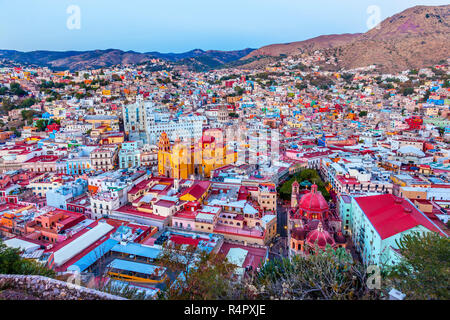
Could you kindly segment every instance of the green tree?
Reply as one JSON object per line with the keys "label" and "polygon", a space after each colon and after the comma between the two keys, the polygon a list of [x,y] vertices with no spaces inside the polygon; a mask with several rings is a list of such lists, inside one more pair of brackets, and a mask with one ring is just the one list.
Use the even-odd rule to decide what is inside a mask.
{"label": "green tree", "polygon": [[11,94],[19,96],[23,96],[26,95],[26,91],[21,88],[20,84],[14,82],[10,84],[10,90],[9,90]]}
{"label": "green tree", "polygon": [[2,101],[2,108],[4,112],[7,112],[15,108],[15,106],[13,102],[9,99],[8,98],[4,98]]}
{"label": "green tree", "polygon": [[40,131],[45,131],[45,130],[47,126],[47,120],[43,119],[40,119],[36,121],[36,125],[35,125],[39,130]]}
{"label": "green tree", "polygon": [[25,121],[32,120],[33,118],[37,113],[36,111],[32,110],[23,110],[21,111],[22,119],[23,120]]}
{"label": "green tree", "polygon": [[166,267],[177,274],[183,273],[184,281],[177,281],[175,285],[168,279],[166,283],[167,287],[160,295],[159,299],[208,300],[231,299],[236,292],[234,273],[236,266],[228,262],[224,255],[212,253],[208,253],[203,250],[198,251],[195,247],[191,246],[182,249],[180,245],[165,245],[159,258],[161,266]]}
{"label": "green tree", "polygon": [[297,83],[296,82],[295,87],[299,90],[307,89],[307,84],[303,83]]}
{"label": "green tree", "polygon": [[0,274],[12,274],[35,275],[41,275],[49,277],[54,277],[55,275],[54,271],[45,267],[38,262],[31,260],[24,259],[20,255],[20,250],[18,249],[7,247],[4,243],[0,241]]}
{"label": "green tree", "polygon": [[397,242],[402,257],[400,263],[390,269],[388,279],[392,282],[392,286],[406,294],[407,299],[450,299],[450,239],[431,232],[424,234],[416,233],[405,235],[402,240]]}
{"label": "green tree", "polygon": [[32,97],[24,99],[20,104],[20,107],[23,108],[28,108],[35,104],[36,102],[36,100]]}
{"label": "green tree", "polygon": [[115,74],[112,75],[112,80],[115,81],[122,81],[121,77],[119,75]]}
{"label": "green tree", "polygon": [[21,132],[17,130],[17,129],[16,127],[12,127],[11,129],[16,137],[20,137],[21,136]]}
{"label": "green tree", "polygon": [[450,86],[450,81],[449,80],[445,80],[443,86],[443,88],[449,88]]}
{"label": "green tree", "polygon": [[359,112],[359,117],[363,117],[367,116],[367,114],[368,112],[364,110]]}
{"label": "green tree", "polygon": [[406,96],[410,95],[414,93],[414,88],[410,87],[406,87],[408,88],[404,88],[402,92],[403,95]]}
{"label": "green tree", "polygon": [[366,268],[360,263],[353,261],[351,255],[342,248],[334,250],[328,245],[324,252],[317,248],[316,249],[319,254],[306,256],[296,255],[290,259],[286,258],[276,260],[272,260],[262,266],[260,273],[256,275],[252,284],[247,287],[253,287],[256,299],[307,300],[311,299],[342,300],[371,299],[380,299],[381,290],[370,290],[367,285],[368,274],[366,272]]}
{"label": "green tree", "polygon": [[85,97],[85,95],[81,93],[76,93],[75,96],[75,98],[79,100]]}
{"label": "green tree", "polygon": [[316,184],[326,200],[330,200],[330,196],[328,192],[325,187],[325,184],[320,177],[317,171],[313,169],[304,169],[297,173],[291,178],[282,185],[279,191],[280,198],[286,200],[290,200],[292,191],[292,185],[294,181],[298,181],[300,184],[304,181],[308,181],[312,184]]}
{"label": "green tree", "polygon": [[236,94],[239,96],[243,95],[244,91],[244,89],[239,86],[235,86],[234,91],[235,89]]}

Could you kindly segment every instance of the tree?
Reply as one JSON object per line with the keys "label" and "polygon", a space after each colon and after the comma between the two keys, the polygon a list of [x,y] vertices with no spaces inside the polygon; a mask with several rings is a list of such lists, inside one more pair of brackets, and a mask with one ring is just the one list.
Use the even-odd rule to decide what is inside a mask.
{"label": "tree", "polygon": [[165,280],[167,288],[160,293],[160,299],[208,300],[231,299],[236,294],[234,273],[236,266],[228,262],[224,255],[212,253],[208,253],[203,250],[198,251],[195,247],[191,246],[182,249],[180,245],[172,244],[174,245],[164,245],[161,255],[159,257],[160,265],[165,267],[176,273],[180,276],[181,272],[184,277],[183,281],[177,281],[176,284],[170,283],[170,279]]}
{"label": "tree", "polygon": [[407,88],[404,88],[402,92],[403,96],[407,96],[413,94],[414,92],[414,88],[410,87],[405,87]]}
{"label": "tree", "polygon": [[422,100],[422,102],[427,102],[428,99],[431,94],[430,90],[428,89],[427,89],[425,94]]}
{"label": "tree", "polygon": [[77,92],[75,95],[75,97],[78,101],[79,100],[85,97],[85,95],[81,93]]}
{"label": "tree", "polygon": [[115,81],[122,81],[121,77],[119,75],[115,74],[112,75],[112,80]]}
{"label": "tree", "polygon": [[404,236],[401,241],[396,241],[402,257],[400,263],[390,269],[388,278],[394,287],[404,293],[408,299],[450,299],[450,239],[431,232],[424,234],[416,232]]}
{"label": "tree", "polygon": [[283,184],[279,190],[280,198],[284,200],[290,200],[292,191],[292,185],[294,181],[298,181],[300,183],[304,181],[309,181],[310,183],[314,183],[318,186],[318,190],[320,190],[325,199],[329,200],[330,196],[328,192],[325,187],[325,184],[320,177],[317,171],[313,169],[304,169],[297,173],[290,179]]}
{"label": "tree", "polygon": [[32,260],[25,259],[20,256],[20,251],[19,249],[7,247],[4,243],[0,241],[0,274],[11,274],[34,275],[42,275],[48,277],[54,277],[55,275],[53,270],[49,269],[37,262]]}
{"label": "tree", "polygon": [[244,91],[244,89],[239,86],[236,86],[234,89],[237,95],[239,96],[243,95]]}
{"label": "tree", "polygon": [[307,89],[307,84],[303,83],[297,83],[296,82],[295,87],[299,90]]}
{"label": "tree", "polygon": [[40,119],[36,121],[36,125],[35,125],[39,130],[40,131],[45,131],[45,130],[47,126],[47,120],[43,119]]}
{"label": "tree", "polygon": [[23,96],[26,95],[26,91],[21,88],[20,84],[14,82],[10,84],[10,90],[9,90],[11,94],[19,96]]}
{"label": "tree", "polygon": [[367,116],[367,111],[364,110],[359,112],[359,117],[363,117]]}
{"label": "tree", "polygon": [[443,88],[449,88],[450,86],[450,81],[449,80],[445,80],[444,85],[443,83]]}
{"label": "tree", "polygon": [[333,299],[340,300],[373,299],[380,299],[381,290],[370,290],[367,285],[368,275],[364,266],[358,262],[354,262],[350,254],[342,248],[334,250],[328,245],[324,251],[316,248],[317,254],[313,255],[305,256],[296,255],[290,259],[286,258],[279,260],[272,260],[265,264],[248,287],[252,288],[256,299],[283,299],[294,300],[324,299],[329,300]]}
{"label": "tree", "polygon": [[36,102],[36,100],[34,98],[30,97],[25,99],[20,103],[20,107],[23,108],[28,108],[35,104]]}
{"label": "tree", "polygon": [[15,108],[15,106],[13,102],[9,99],[8,98],[4,98],[2,101],[2,107],[3,111],[7,112]]}
{"label": "tree", "polygon": [[21,132],[17,130],[17,129],[16,127],[12,127],[11,129],[16,137],[21,137]]}

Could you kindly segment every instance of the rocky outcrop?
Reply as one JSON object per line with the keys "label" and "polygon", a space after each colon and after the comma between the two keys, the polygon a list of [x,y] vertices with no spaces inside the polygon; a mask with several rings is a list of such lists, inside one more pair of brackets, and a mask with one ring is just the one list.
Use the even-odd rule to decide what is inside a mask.
{"label": "rocky outcrop", "polygon": [[1,275],[0,277],[0,290],[4,289],[5,294],[2,295],[2,299],[25,299],[30,300],[33,296],[40,300],[127,300],[121,297],[69,283],[41,276],[25,275]]}

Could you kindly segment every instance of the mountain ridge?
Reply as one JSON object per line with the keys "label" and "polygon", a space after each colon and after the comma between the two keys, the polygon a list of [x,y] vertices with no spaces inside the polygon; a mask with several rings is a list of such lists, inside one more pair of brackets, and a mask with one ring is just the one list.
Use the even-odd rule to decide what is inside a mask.
{"label": "mountain ridge", "polygon": [[275,44],[262,47],[252,52],[241,60],[257,56],[270,56],[274,57],[286,54],[291,55],[300,54],[307,51],[323,50],[337,59],[339,69],[352,69],[377,64],[382,72],[395,72],[413,68],[419,68],[428,66],[450,57],[450,4],[440,6],[414,6],[385,19],[376,27],[364,33],[332,35],[326,35],[313,38],[302,41],[283,44]]}
{"label": "mountain ridge", "polygon": [[[4,58],[15,62],[48,67],[59,70],[63,69],[76,70],[87,68],[95,68],[108,67],[120,64],[136,64],[148,61],[157,58],[172,62],[181,61],[185,59],[198,59],[207,57],[213,61],[216,66],[237,60],[255,50],[247,47],[246,49],[226,51],[216,50],[207,50],[195,49],[181,53],[162,53],[155,51],[142,53],[130,50],[126,51],[118,49],[113,49],[77,51],[78,50],[64,51],[38,50],[25,52],[14,50],[0,50],[0,58]],[[204,69],[209,67],[205,65]]]}
{"label": "mountain ridge", "polygon": [[440,6],[414,6],[383,20],[379,26],[364,33],[354,33],[323,35],[306,40],[287,43],[266,45],[258,49],[247,48],[240,50],[223,51],[195,49],[180,53],[162,53],[155,51],[142,53],[115,49],[80,51],[57,51],[39,50],[28,52],[22,52],[14,50],[0,50],[0,57],[16,62],[50,67],[56,70],[66,69],[77,70],[88,68],[97,68],[128,64],[138,64],[157,58],[179,65],[184,65],[196,71],[203,71],[230,66],[238,66],[242,68],[256,68],[272,62],[277,58],[284,55],[293,55],[322,50],[327,54],[335,57],[339,69],[352,69],[376,64],[384,72],[395,72],[413,68],[419,68],[428,66],[450,57],[450,4]]}

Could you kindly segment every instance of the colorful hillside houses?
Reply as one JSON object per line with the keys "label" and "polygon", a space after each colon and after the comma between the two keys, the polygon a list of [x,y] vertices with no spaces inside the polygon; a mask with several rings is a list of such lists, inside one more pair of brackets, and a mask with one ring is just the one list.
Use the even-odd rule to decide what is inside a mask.
{"label": "colorful hillside houses", "polygon": [[54,117],[53,116],[51,113],[46,112],[42,114],[41,117],[42,119],[46,119],[49,120]]}
{"label": "colorful hillside houses", "polygon": [[52,124],[47,125],[47,127],[46,131],[52,133],[55,131],[59,131],[61,127],[60,125],[56,123],[52,123]]}

